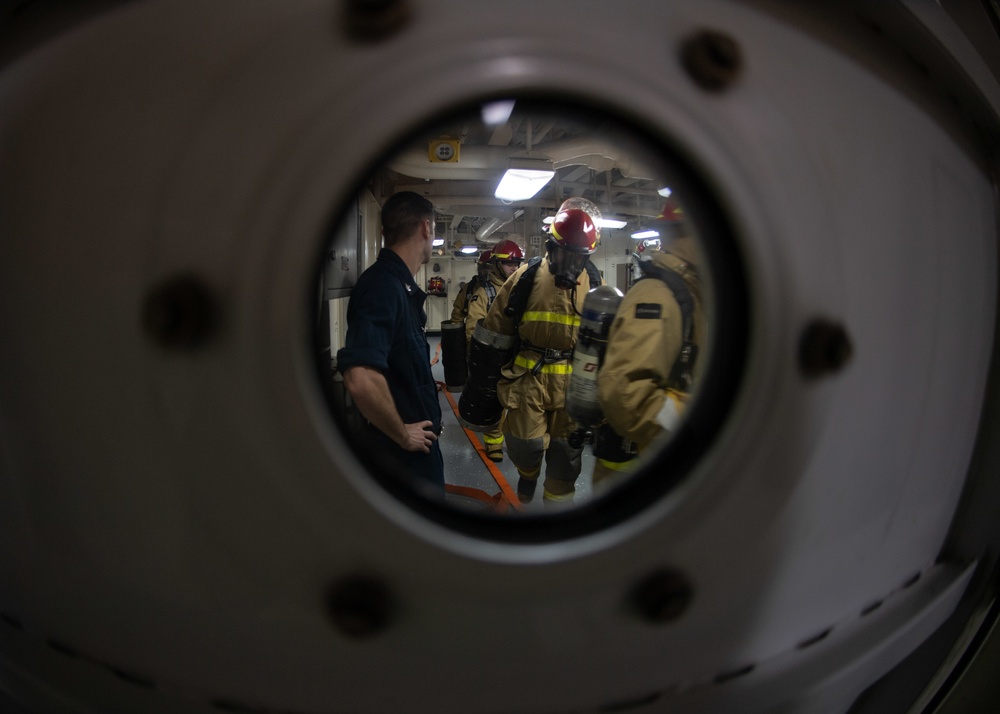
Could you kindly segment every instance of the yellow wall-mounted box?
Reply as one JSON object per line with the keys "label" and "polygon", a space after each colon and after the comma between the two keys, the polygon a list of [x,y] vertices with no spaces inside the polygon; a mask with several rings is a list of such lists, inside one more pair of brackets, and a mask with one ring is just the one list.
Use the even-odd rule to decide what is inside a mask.
{"label": "yellow wall-mounted box", "polygon": [[430,162],[448,162],[455,163],[459,161],[460,147],[460,141],[451,139],[430,140],[428,150],[428,154]]}

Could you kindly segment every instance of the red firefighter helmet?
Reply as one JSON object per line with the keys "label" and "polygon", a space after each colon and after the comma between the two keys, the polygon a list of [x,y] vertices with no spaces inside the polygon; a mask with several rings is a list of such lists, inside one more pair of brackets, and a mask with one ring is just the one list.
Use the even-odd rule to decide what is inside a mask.
{"label": "red firefighter helmet", "polygon": [[480,254],[476,263],[480,266],[485,265],[489,263],[492,257],[492,250],[483,250]]}
{"label": "red firefighter helmet", "polygon": [[556,213],[559,214],[570,209],[578,209],[584,211],[594,221],[597,238],[600,241],[600,230],[603,217],[599,208],[591,201],[582,197],[571,197],[563,201]]}
{"label": "red firefighter helmet", "polygon": [[524,258],[523,252],[519,245],[513,240],[506,239],[497,243],[492,250],[492,258],[502,262],[509,262],[520,263]]}
{"label": "red firefighter helmet", "polygon": [[551,240],[557,245],[571,252],[581,254],[592,254],[596,249],[599,235],[596,221],[585,211],[578,208],[568,208],[560,211],[555,217],[550,230]]}
{"label": "red firefighter helmet", "polygon": [[578,277],[586,267],[589,257],[596,249],[598,238],[598,232],[596,222],[586,211],[579,208],[561,208],[550,227],[550,237],[547,243],[548,268],[554,279],[556,288],[567,290],[575,288]]}

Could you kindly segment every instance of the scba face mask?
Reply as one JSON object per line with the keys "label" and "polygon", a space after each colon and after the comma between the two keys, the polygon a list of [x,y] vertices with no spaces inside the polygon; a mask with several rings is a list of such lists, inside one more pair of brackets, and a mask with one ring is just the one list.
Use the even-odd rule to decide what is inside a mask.
{"label": "scba face mask", "polygon": [[575,253],[550,241],[548,245],[548,269],[554,277],[556,288],[567,290],[574,288],[577,284],[579,276],[585,268],[589,257],[589,253]]}

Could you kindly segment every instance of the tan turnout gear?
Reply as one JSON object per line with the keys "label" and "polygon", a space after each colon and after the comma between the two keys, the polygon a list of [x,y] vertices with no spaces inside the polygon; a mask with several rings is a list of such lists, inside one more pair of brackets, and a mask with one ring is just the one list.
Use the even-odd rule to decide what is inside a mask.
{"label": "tan turnout gear", "polygon": [[[598,395],[606,420],[617,433],[637,444],[640,453],[664,431],[656,419],[667,398],[667,381],[682,346],[681,310],[670,288],[661,279],[647,278],[635,283],[620,303],[609,337],[603,364],[598,376]],[[694,266],[691,239],[681,238],[669,253],[656,253],[650,258],[656,266],[672,270],[683,278],[695,303],[693,318],[693,343],[702,344],[705,333],[705,321],[702,306],[697,272]],[[704,358],[695,362],[694,376],[696,383]]]}
{"label": "tan turnout gear", "polygon": [[[465,319],[465,327],[467,343],[471,340],[476,325],[480,319],[485,319],[491,305],[486,287],[482,284],[478,284],[468,299],[468,309]],[[488,279],[495,293],[498,294],[505,281],[506,277],[499,268],[491,267],[488,273]]]}
{"label": "tan turnout gear", "polygon": [[469,285],[467,281],[459,290],[454,301],[450,321],[457,323],[461,323],[465,321],[466,317],[466,297]]}
{"label": "tan turnout gear", "polygon": [[582,448],[571,448],[566,440],[576,425],[564,410],[565,398],[571,372],[572,351],[576,341],[584,298],[591,287],[587,271],[580,272],[575,290],[557,289],[545,257],[536,270],[528,302],[520,319],[504,314],[514,288],[530,264],[522,265],[501,287],[484,322],[485,329],[504,335],[519,334],[520,348],[514,359],[502,369],[496,395],[507,411],[503,427],[508,453],[520,474],[519,493],[527,501],[540,474],[543,459],[546,463],[544,493],[547,501],[572,500],[576,480],[580,473]]}
{"label": "tan turnout gear", "polygon": [[[466,345],[470,343],[477,323],[481,319],[485,319],[491,304],[486,286],[478,283],[468,299],[468,309],[465,321]],[[498,462],[503,461],[503,450],[504,438],[502,425],[493,431],[484,432],[483,441],[487,456],[493,461]],[[497,270],[495,265],[488,270],[488,279],[495,295],[504,283],[506,277],[501,270]]]}

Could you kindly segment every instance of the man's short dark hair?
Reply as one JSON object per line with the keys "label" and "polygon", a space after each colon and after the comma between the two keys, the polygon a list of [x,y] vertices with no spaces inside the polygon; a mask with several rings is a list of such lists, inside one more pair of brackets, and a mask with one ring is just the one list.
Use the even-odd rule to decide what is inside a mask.
{"label": "man's short dark hair", "polygon": [[395,194],[386,201],[381,212],[382,231],[385,246],[391,246],[407,238],[415,232],[422,221],[434,217],[434,206],[428,199],[414,192],[408,191],[403,191]]}

